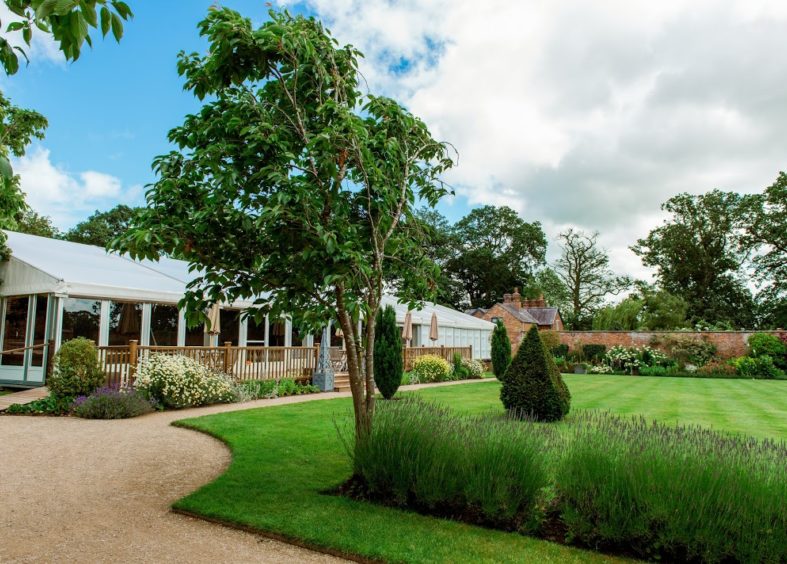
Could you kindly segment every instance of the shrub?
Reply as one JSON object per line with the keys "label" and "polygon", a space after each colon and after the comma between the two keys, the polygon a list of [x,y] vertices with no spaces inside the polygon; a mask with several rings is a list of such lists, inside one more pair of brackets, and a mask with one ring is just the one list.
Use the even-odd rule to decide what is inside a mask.
{"label": "shrub", "polygon": [[550,349],[552,354],[556,358],[560,357],[564,358],[568,355],[569,351],[569,346],[566,344],[560,344]]}
{"label": "shrub", "polygon": [[465,373],[465,377],[469,379],[479,379],[483,377],[484,368],[481,362],[477,360],[471,359],[463,359],[462,363]]}
{"label": "shrub", "polygon": [[468,373],[464,365],[463,359],[460,353],[454,353],[453,358],[451,380],[458,380],[467,379]]}
{"label": "shrub", "polygon": [[459,415],[440,405],[409,396],[400,401],[378,404],[371,432],[357,440],[351,427],[344,429],[342,437],[352,458],[355,480],[361,484],[363,497],[375,499],[439,515],[507,529],[531,531],[537,523],[539,493],[548,483],[548,460],[545,446],[552,434],[551,429],[525,422],[494,418],[482,418]]}
{"label": "shrub", "polygon": [[780,379],[785,377],[785,373],[775,365],[772,358],[766,355],[756,357],[740,357],[734,360],[734,365],[739,376],[746,378],[761,379]]}
{"label": "shrub", "polygon": [[181,355],[154,354],[141,363],[138,369],[134,387],[166,408],[181,408],[205,405],[216,403],[234,402],[237,398],[233,383],[229,377],[212,371],[197,361]]}
{"label": "shrub", "polygon": [[637,348],[633,347],[629,348],[617,345],[609,349],[606,353],[605,358],[605,362],[615,370],[632,374],[640,367],[640,354]]}
{"label": "shrub", "polygon": [[502,321],[498,320],[492,334],[491,341],[492,371],[498,379],[501,379],[511,362],[511,344],[505,327]]}
{"label": "shrub", "polygon": [[544,346],[540,338],[538,329],[534,326],[528,332],[515,357],[504,376],[501,391],[501,401],[508,412],[512,415],[518,417],[528,416],[540,421],[556,421],[561,419],[568,413],[570,406],[570,394],[551,355]]}
{"label": "shrub", "polygon": [[71,412],[71,408],[73,401],[73,397],[67,396],[57,396],[52,393],[45,397],[26,404],[13,404],[6,409],[6,413],[13,415],[47,415],[58,416],[67,415]]}
{"label": "shrub", "polygon": [[264,399],[269,399],[277,397],[277,382],[274,380],[252,380],[248,381],[244,381],[238,384],[238,387],[242,396],[244,396],[247,400]]}
{"label": "shrub", "polygon": [[550,351],[559,346],[560,346],[560,338],[558,332],[553,330],[540,330],[540,335],[542,342],[547,350]]}
{"label": "shrub", "polygon": [[787,369],[787,345],[774,335],[766,333],[757,333],[750,336],[748,340],[749,352],[750,357],[770,356],[776,366],[783,369]]}
{"label": "shrub", "polygon": [[606,346],[599,344],[585,344],[582,348],[583,355],[586,360],[592,362],[598,362],[602,361],[606,352]]}
{"label": "shrub", "polygon": [[412,364],[412,369],[410,373],[410,383],[423,383],[440,382],[448,380],[451,374],[451,365],[444,358],[434,355],[424,355],[415,359]]}
{"label": "shrub", "polygon": [[575,418],[561,459],[556,466],[556,491],[560,515],[570,540],[602,550],[623,550],[649,560],[724,562],[783,562],[787,556],[787,472],[785,444],[726,435],[696,427],[677,427],[586,412]]}
{"label": "shrub", "polygon": [[701,377],[724,378],[733,378],[737,376],[737,370],[734,364],[730,361],[712,360],[703,366],[698,368],[695,375]]}
{"label": "shrub", "polygon": [[396,324],[396,317],[394,308],[390,305],[378,311],[375,327],[376,337],[374,347],[374,379],[377,387],[384,398],[389,399],[394,396],[402,380],[403,369],[402,346],[401,334]]}
{"label": "shrub", "polygon": [[91,394],[106,381],[106,377],[98,362],[97,349],[93,341],[81,337],[64,342],[55,356],[52,375],[47,379],[47,385],[51,393],[56,396],[72,398],[76,396]]}
{"label": "shrub", "polygon": [[75,399],[72,406],[73,411],[76,416],[89,419],[121,419],[135,417],[154,411],[154,405],[144,395],[137,391],[129,389],[120,389],[109,387],[102,387],[89,396],[81,396]]}
{"label": "shrub", "polygon": [[595,374],[612,374],[614,371],[612,367],[606,364],[598,364],[600,365],[595,365],[590,368],[588,372]]}
{"label": "shrub", "polygon": [[310,384],[306,384],[290,379],[281,379],[276,385],[275,392],[277,397],[284,397],[294,395],[302,395],[314,393],[317,393],[321,390],[316,386]]}
{"label": "shrub", "polygon": [[683,367],[688,364],[699,367],[703,366],[714,358],[716,354],[716,346],[704,339],[699,340],[695,338],[685,337],[667,340],[665,344],[670,356],[676,360],[679,366]]}

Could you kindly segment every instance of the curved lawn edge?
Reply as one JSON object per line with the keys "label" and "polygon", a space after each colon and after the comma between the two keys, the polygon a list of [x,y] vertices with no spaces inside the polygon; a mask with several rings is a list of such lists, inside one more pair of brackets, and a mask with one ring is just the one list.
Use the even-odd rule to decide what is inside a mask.
{"label": "curved lawn edge", "polygon": [[257,535],[286,542],[322,553],[361,562],[398,561],[481,561],[598,562],[624,560],[517,534],[492,530],[379,505],[321,493],[345,480],[349,474],[349,463],[337,436],[331,415],[339,409],[349,415],[349,399],[337,399],[231,412],[176,421],[174,425],[207,434],[223,442],[232,452],[230,465],[223,474],[173,504],[172,511]]}

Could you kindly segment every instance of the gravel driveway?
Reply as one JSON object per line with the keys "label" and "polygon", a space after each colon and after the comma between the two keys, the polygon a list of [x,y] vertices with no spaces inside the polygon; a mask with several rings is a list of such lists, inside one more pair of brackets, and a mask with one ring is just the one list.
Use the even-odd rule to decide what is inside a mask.
{"label": "gravel driveway", "polygon": [[346,394],[320,394],[146,415],[135,419],[111,421],[84,420],[75,418],[0,416],[0,562],[331,562],[340,560],[295,546],[172,513],[170,504],[221,474],[230,462],[230,453],[222,443],[203,434],[170,426],[171,421],[203,414],[335,397]]}

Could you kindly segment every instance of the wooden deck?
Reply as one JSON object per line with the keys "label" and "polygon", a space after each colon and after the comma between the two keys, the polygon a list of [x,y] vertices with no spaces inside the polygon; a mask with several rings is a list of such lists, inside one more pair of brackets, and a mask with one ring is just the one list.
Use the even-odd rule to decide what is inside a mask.
{"label": "wooden deck", "polygon": [[48,389],[45,387],[39,387],[12,393],[0,396],[0,413],[13,404],[26,404],[44,397],[48,395]]}

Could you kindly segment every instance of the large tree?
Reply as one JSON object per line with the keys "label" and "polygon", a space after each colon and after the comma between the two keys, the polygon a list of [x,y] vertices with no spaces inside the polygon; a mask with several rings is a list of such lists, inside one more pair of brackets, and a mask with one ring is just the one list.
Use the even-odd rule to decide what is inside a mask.
{"label": "large tree", "polygon": [[472,307],[488,307],[499,301],[504,293],[511,292],[514,287],[525,287],[531,280],[535,271],[544,264],[547,244],[545,235],[539,222],[526,223],[512,208],[486,205],[475,209],[456,223],[452,231],[455,250],[454,256],[446,262],[445,269],[451,278],[461,282],[467,301],[464,305]]}
{"label": "large tree", "polygon": [[[92,40],[89,33],[91,28],[100,28],[104,36],[111,30],[116,40],[120,40],[123,33],[123,21],[133,16],[127,4],[119,0],[4,0],[5,5],[11,13],[10,21],[0,22],[0,26],[5,26],[5,35],[0,35],[0,63],[7,75],[13,75],[19,70],[19,55],[28,58],[21,45],[30,45],[34,33],[46,35],[55,40],[67,60],[77,60],[82,46],[85,42],[92,46]],[[48,122],[41,114],[14,106],[0,92],[0,228],[13,229],[18,227],[16,222],[27,210],[19,179],[13,172],[10,162],[10,156],[22,157],[27,146],[33,138],[41,139]],[[0,259],[9,256],[5,235],[0,232]]]}
{"label": "large tree", "polygon": [[609,265],[609,255],[598,243],[598,233],[587,234],[581,231],[570,228],[557,236],[562,253],[553,266],[553,270],[568,289],[569,299],[566,320],[569,327],[576,329],[586,328],[590,326],[593,314],[609,296],[616,295],[631,286],[630,278],[615,275]]}
{"label": "large tree", "polygon": [[19,232],[43,237],[56,239],[61,237],[61,233],[54,225],[51,218],[47,216],[41,215],[28,207],[16,220],[16,225],[15,230]]}
{"label": "large tree", "polygon": [[727,323],[737,326],[750,326],[753,322],[754,303],[750,291],[744,283],[742,268],[748,257],[747,247],[743,243],[742,207],[744,196],[715,190],[701,195],[678,194],[662,204],[662,209],[671,215],[663,224],[650,232],[646,238],[639,240],[631,249],[641,257],[644,265],[655,268],[660,285],[669,292],[684,299],[688,305],[688,317],[692,323],[705,322],[712,324]]}
{"label": "large tree", "polygon": [[182,302],[191,323],[205,319],[204,309],[213,303],[245,299],[254,300],[253,316],[291,314],[298,326],[314,329],[334,318],[343,330],[357,433],[371,428],[374,405],[374,320],[379,309],[387,267],[396,256],[406,255],[410,269],[399,269],[398,297],[414,306],[434,288],[435,269],[414,229],[413,204],[416,200],[433,207],[448,191],[439,176],[453,164],[445,144],[433,139],[425,124],[391,99],[363,94],[359,89],[358,52],[351,46],[341,47],[317,20],[271,11],[270,20],[255,29],[250,20],[232,10],[213,7],[198,28],[210,45],[205,54],[180,54],[178,68],[187,89],[206,102],[168,135],[176,150],[155,159],[154,168],[159,177],[147,194],[147,204],[116,246],[135,257],[157,259],[162,253],[182,255],[198,273]]}
{"label": "large tree", "polygon": [[126,205],[120,204],[110,210],[103,212],[97,211],[85,220],[79,223],[65,234],[64,238],[69,241],[105,247],[112,241],[125,233],[136,210]]}

